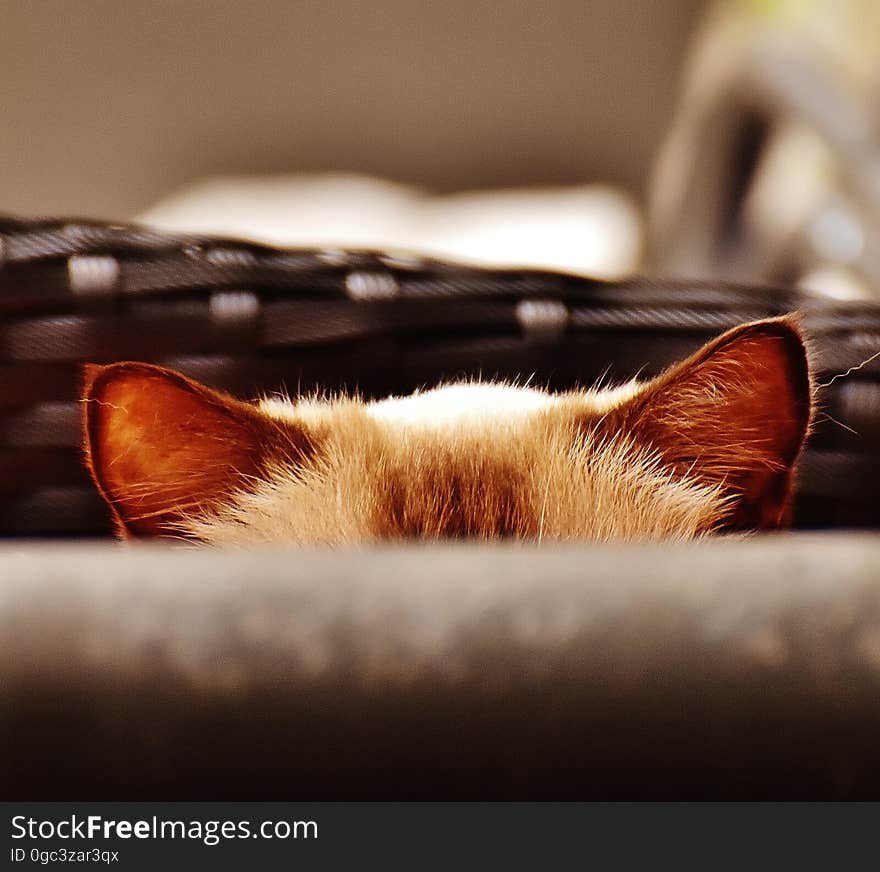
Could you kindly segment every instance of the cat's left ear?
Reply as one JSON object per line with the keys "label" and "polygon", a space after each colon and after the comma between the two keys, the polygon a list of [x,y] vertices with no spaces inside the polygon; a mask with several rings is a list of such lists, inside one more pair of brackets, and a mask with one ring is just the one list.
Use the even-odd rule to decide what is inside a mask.
{"label": "cat's left ear", "polygon": [[747,324],[728,331],[682,363],[662,374],[613,414],[615,425],[642,443],[649,443],[677,473],[723,489],[728,499],[728,513],[723,526],[728,529],[768,529],[787,525],[794,468],[809,429],[812,411],[812,387],[805,344],[795,318],[774,318]]}
{"label": "cat's left ear", "polygon": [[307,433],[276,422],[254,407],[193,381],[172,370],[143,363],[129,362],[87,368],[83,400],[86,461],[98,488],[113,511],[121,536],[178,536],[178,522],[186,515],[197,515],[219,505],[236,490],[248,489],[263,470],[267,458],[300,460],[312,450]]}

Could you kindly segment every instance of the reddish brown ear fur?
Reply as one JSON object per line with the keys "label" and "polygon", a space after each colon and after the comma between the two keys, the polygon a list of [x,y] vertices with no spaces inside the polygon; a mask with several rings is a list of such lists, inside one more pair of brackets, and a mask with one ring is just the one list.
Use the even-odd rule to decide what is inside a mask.
{"label": "reddish brown ear fur", "polygon": [[757,322],[730,330],[682,363],[667,371],[622,409],[615,426],[623,426],[641,440],[648,440],[680,474],[687,474],[723,487],[733,497],[726,527],[730,529],[766,529],[787,525],[793,470],[811,422],[812,392],[806,350],[795,318],[779,318]]}
{"label": "reddish brown ear fur", "polygon": [[87,463],[98,488],[114,512],[121,535],[171,535],[183,511],[195,513],[216,503],[237,488],[247,487],[248,477],[258,473],[269,450],[301,456],[309,447],[306,435],[272,422],[247,404],[207,388],[172,371],[153,365],[126,362],[105,366],[87,366],[84,396],[84,426]]}

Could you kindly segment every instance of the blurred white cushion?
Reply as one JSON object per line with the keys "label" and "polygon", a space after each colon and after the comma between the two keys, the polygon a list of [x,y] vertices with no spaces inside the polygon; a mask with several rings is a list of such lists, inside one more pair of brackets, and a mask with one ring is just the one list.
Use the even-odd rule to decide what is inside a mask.
{"label": "blurred white cushion", "polygon": [[626,275],[639,267],[642,244],[642,223],[638,208],[626,192],[604,185],[476,191],[436,197],[418,188],[364,176],[340,174],[222,177],[198,182],[164,199],[137,219],[165,230],[239,236],[278,245],[406,250],[480,264],[558,269],[609,278]]}

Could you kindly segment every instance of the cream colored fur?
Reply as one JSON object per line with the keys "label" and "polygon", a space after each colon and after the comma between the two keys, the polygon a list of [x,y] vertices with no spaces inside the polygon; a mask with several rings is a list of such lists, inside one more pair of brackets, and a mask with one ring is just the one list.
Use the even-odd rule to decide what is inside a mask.
{"label": "cream colored fur", "polygon": [[[488,384],[456,384],[425,393],[368,404],[348,399],[291,401],[275,399],[262,401],[261,410],[278,420],[303,425],[320,436],[320,458],[302,467],[271,464],[267,477],[254,481],[250,492],[239,492],[211,515],[184,519],[181,531],[213,544],[272,543],[361,543],[391,538],[444,536],[453,521],[457,532],[484,539],[507,536],[539,540],[691,538],[712,531],[724,511],[721,489],[673,475],[652,452],[619,435],[607,440],[577,433],[576,422],[583,414],[601,414],[639,391],[634,383],[613,390],[554,395],[530,388]],[[453,505],[457,518],[448,517]]]}
{"label": "cream colored fur", "polygon": [[215,544],[276,543],[336,545],[405,539],[633,540],[691,538],[709,533],[777,529],[790,523],[796,466],[812,416],[812,387],[803,338],[795,318],[776,318],[735,327],[648,382],[555,394],[527,386],[465,382],[372,403],[350,398],[265,399],[255,407],[157,365],[129,362],[88,368],[83,404],[86,462],[123,536],[178,536]]}

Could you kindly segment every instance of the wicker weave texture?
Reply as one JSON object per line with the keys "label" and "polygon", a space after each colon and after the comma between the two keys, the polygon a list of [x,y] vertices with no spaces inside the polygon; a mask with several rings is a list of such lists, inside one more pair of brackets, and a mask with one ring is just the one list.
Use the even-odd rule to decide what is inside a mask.
{"label": "wicker weave texture", "polygon": [[[721,331],[749,320],[799,310],[813,342],[812,355],[820,383],[859,365],[880,349],[880,304],[828,302],[783,289],[635,278],[616,283],[536,270],[488,270],[420,257],[409,253],[277,249],[241,240],[170,235],[139,227],[74,220],[26,221],[0,218],[0,536],[81,536],[109,534],[109,518],[82,468],[78,400],[82,363],[137,359],[171,366],[208,384],[247,398],[278,391],[345,390],[376,398],[463,376],[524,379],[560,389],[658,372]],[[880,476],[880,363],[875,361],[822,389],[819,421],[803,463],[795,523],[801,527],[880,527],[880,506],[874,495]]]}

